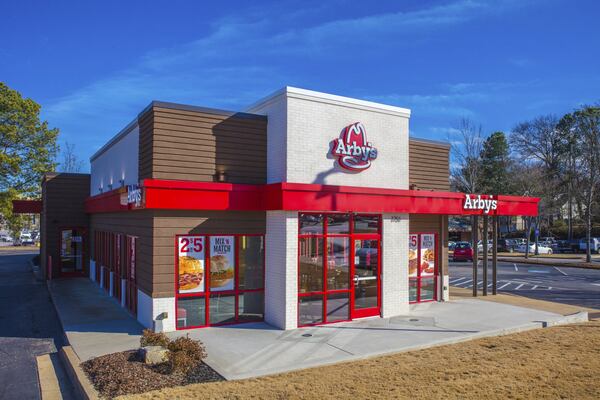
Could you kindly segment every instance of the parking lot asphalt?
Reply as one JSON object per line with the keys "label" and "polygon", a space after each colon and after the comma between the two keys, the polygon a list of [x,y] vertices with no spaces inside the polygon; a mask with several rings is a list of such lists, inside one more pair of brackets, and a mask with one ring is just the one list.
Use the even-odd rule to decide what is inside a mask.
{"label": "parking lot asphalt", "polygon": [[64,344],[62,330],[45,283],[35,280],[29,261],[36,253],[20,254],[11,253],[7,254],[0,253],[0,399],[40,399],[40,391],[37,374],[36,356],[54,352]]}
{"label": "parking lot asphalt", "polygon": [[[535,265],[506,262],[498,262],[497,281],[498,293],[514,293],[521,296],[579,306],[600,309],[600,270],[595,270],[578,268],[562,267],[558,264],[554,266]],[[455,262],[449,261],[450,286],[469,288],[473,288],[472,269],[472,262]],[[478,288],[483,289],[483,270],[481,259],[478,268]],[[488,289],[491,294],[492,272],[490,259],[488,269]]]}

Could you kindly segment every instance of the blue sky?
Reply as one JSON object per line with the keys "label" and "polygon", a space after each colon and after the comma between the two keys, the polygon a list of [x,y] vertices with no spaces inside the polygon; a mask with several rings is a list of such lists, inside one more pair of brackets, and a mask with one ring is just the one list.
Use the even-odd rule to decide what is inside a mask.
{"label": "blue sky", "polygon": [[509,131],[516,123],[544,114],[564,114],[582,104],[600,102],[600,1],[479,1],[475,0],[423,1],[286,1],[260,2],[138,1],[21,1],[3,3],[3,22],[0,26],[0,80],[43,105],[43,117],[61,130],[60,142],[74,142],[78,154],[85,162],[103,144],[129,122],[153,99],[235,110],[241,110],[258,99],[286,85],[412,108],[410,131],[415,136],[446,140],[463,116],[482,124],[486,134],[499,130]]}

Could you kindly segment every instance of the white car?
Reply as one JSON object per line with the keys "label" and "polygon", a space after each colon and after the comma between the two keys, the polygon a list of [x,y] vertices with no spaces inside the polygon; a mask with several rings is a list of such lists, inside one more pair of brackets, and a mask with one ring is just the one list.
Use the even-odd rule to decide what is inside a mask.
{"label": "white car", "polygon": [[20,241],[22,246],[28,245],[32,245],[34,244],[34,240],[32,238],[31,234],[27,233],[22,233],[20,236]]}
{"label": "white car", "polygon": [[[538,253],[541,254],[553,254],[552,248],[538,244]],[[519,245],[516,249],[517,252],[525,253],[526,251],[526,245]],[[534,254],[535,252],[535,243],[530,243],[529,248],[529,254]]]}
{"label": "white car", "polygon": [[[477,250],[479,254],[482,254],[483,252],[483,247],[482,240],[479,240],[478,243]],[[492,240],[488,240],[488,246],[487,244],[488,250],[488,252],[492,252],[493,245],[493,241]]]}

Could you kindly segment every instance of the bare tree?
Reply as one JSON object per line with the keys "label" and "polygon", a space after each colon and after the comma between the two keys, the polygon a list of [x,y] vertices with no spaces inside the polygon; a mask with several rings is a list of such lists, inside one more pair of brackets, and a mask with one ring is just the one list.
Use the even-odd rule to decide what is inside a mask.
{"label": "bare tree", "polygon": [[591,107],[587,106],[576,111],[572,114],[573,118],[573,126],[578,138],[578,143],[579,147],[576,179],[578,190],[577,192],[583,203],[585,217],[587,249],[586,250],[586,261],[591,263],[591,240],[592,222],[598,203],[598,193],[600,189],[600,107]]}
{"label": "bare tree", "polygon": [[468,193],[475,193],[479,190],[479,186],[481,171],[481,157],[483,140],[482,133],[482,126],[474,123],[467,118],[462,118],[459,123],[456,129],[458,138],[455,139],[449,138],[449,142],[452,144],[453,166],[451,173],[452,184],[456,190]]}
{"label": "bare tree", "polygon": [[83,168],[83,161],[79,159],[75,152],[75,145],[66,141],[62,153],[63,157],[63,161],[60,165],[61,172],[66,172],[75,173],[80,172]]}

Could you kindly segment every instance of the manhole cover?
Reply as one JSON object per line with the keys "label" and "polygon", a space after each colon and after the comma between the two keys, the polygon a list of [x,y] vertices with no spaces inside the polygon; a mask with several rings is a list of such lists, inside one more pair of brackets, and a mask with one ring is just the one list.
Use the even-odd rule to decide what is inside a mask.
{"label": "manhole cover", "polygon": [[313,335],[309,333],[305,333],[305,334],[300,335],[303,337],[312,337]]}
{"label": "manhole cover", "polygon": [[412,318],[408,320],[411,322],[417,322],[420,320],[418,319]]}

